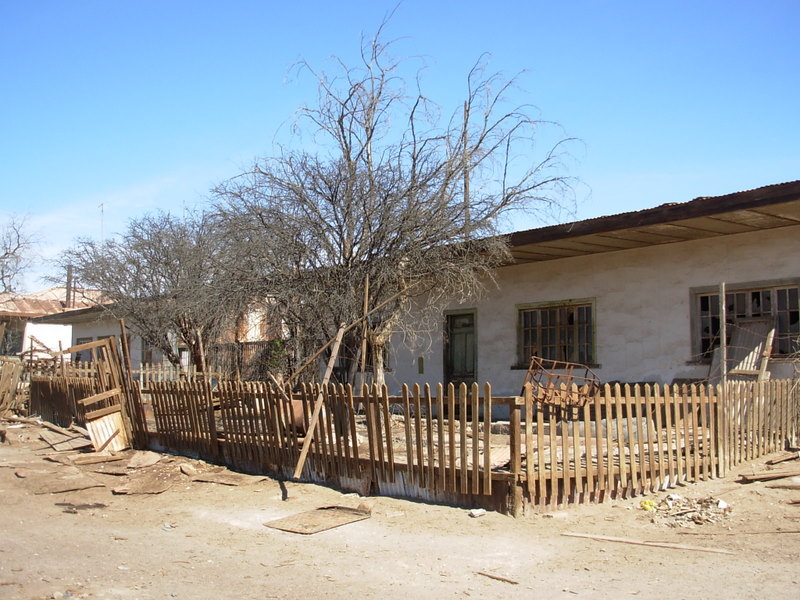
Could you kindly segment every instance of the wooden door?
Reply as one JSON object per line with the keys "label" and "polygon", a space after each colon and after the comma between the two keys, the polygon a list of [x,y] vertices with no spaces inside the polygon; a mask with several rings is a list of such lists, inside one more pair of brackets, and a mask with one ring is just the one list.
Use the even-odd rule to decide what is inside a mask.
{"label": "wooden door", "polygon": [[476,380],[476,343],[475,316],[473,312],[446,315],[445,345],[445,355],[444,359],[445,365],[445,383],[452,383],[457,385],[463,382],[469,385]]}

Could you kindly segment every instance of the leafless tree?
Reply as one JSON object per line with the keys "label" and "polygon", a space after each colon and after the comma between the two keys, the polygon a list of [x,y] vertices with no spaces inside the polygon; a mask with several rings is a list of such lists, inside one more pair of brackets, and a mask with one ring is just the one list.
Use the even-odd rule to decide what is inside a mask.
{"label": "leafless tree", "polygon": [[6,221],[0,232],[0,292],[14,292],[22,274],[31,265],[33,258],[32,253],[34,241],[26,229],[26,223],[24,218],[13,216]]}
{"label": "leafless tree", "polygon": [[75,277],[84,287],[98,289],[104,293],[104,307],[114,315],[126,319],[126,323],[148,343],[159,349],[173,365],[181,364],[175,341],[188,347],[192,362],[199,369],[203,368],[202,352],[233,324],[244,308],[238,286],[232,286],[228,276],[226,242],[205,215],[190,215],[182,219],[165,213],[157,213],[130,222],[126,232],[120,238],[103,241],[81,240],[61,259],[64,264],[73,266]]}
{"label": "leafless tree", "polygon": [[447,120],[437,117],[442,111],[420,90],[420,77],[413,78],[413,91],[401,74],[407,63],[393,59],[379,32],[374,38],[362,40],[360,63],[352,68],[337,60],[334,76],[317,72],[305,62],[300,65],[318,79],[319,101],[301,109],[296,128],[313,133],[314,151],[282,149],[274,157],[258,160],[251,169],[215,188],[220,217],[235,245],[243,251],[237,264],[241,281],[258,296],[267,298],[292,335],[301,356],[332,337],[340,323],[350,323],[369,311],[366,329],[354,328],[344,343],[352,376],[363,346],[361,336],[365,332],[376,382],[383,383],[383,351],[392,333],[402,326],[412,332],[422,324],[402,317],[414,298],[439,317],[442,303],[476,296],[492,281],[492,269],[510,259],[505,238],[498,235],[498,220],[513,210],[529,210],[562,202],[570,182],[561,172],[564,138],[542,152],[536,146],[539,129],[547,124],[533,117],[532,106],[503,107],[515,82],[487,72],[485,55],[466,76],[465,102]]}

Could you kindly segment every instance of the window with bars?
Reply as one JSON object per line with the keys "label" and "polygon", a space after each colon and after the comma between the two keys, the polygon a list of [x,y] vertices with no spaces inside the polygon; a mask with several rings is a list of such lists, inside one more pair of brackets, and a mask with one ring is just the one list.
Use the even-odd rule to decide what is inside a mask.
{"label": "window with bars", "polygon": [[518,307],[519,328],[518,363],[522,366],[527,365],[533,355],[552,360],[572,362],[589,365],[595,363],[594,348],[594,336],[593,301],[579,301],[554,304],[530,305]]}
{"label": "window with bars", "polygon": [[[742,319],[762,317],[773,317],[775,321],[775,333],[772,352],[773,356],[786,356],[798,351],[798,336],[800,336],[800,325],[799,286],[795,284],[766,287],[755,287],[748,289],[735,289],[726,291],[726,322],[732,326]],[[695,352],[705,359],[709,359],[712,351],[719,343],[721,313],[718,293],[695,293],[694,301],[697,318],[694,333]],[[727,334],[730,343],[731,327]]]}

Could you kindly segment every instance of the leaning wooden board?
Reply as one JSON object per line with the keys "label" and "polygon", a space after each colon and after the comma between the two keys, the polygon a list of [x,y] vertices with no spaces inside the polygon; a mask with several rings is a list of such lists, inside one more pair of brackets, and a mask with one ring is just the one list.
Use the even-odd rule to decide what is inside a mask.
{"label": "leaning wooden board", "polygon": [[116,406],[114,411],[99,417],[92,420],[87,419],[86,426],[89,432],[95,451],[99,452],[104,450],[117,451],[123,450],[130,447],[130,443],[126,435],[121,412],[120,407]]}

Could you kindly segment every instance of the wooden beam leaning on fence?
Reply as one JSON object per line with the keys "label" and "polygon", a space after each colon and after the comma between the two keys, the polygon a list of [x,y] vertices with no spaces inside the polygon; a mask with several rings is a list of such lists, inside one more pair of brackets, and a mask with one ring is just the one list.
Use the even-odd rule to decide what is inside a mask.
{"label": "wooden beam leaning on fence", "polygon": [[318,396],[315,401],[311,417],[301,453],[294,471],[293,478],[298,479],[302,473],[310,446],[312,442],[322,408],[324,397],[324,389],[328,385],[343,337],[346,332],[363,322],[371,315],[385,306],[406,294],[408,290],[416,285],[415,281],[407,287],[383,301],[348,325],[341,324],[334,338],[325,344],[293,373],[287,381],[287,387],[290,387],[293,380],[306,368],[310,365],[330,346],[331,352]]}

